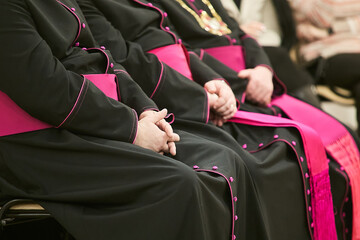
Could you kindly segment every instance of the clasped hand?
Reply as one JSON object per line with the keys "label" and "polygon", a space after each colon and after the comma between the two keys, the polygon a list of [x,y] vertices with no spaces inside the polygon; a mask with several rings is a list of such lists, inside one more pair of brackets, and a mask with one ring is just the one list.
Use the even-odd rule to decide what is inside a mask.
{"label": "clasped hand", "polygon": [[257,66],[257,67],[240,71],[238,75],[241,78],[247,78],[249,82],[246,89],[246,99],[260,106],[266,106],[271,103],[272,96],[274,88],[272,80],[273,75],[271,71],[267,68],[263,66]]}
{"label": "clasped hand", "polygon": [[167,111],[168,110],[164,109],[158,112],[152,110],[143,112],[139,117],[138,125],[137,136],[134,142],[135,145],[152,150],[160,154],[169,153],[172,155],[176,155],[176,147],[175,142],[178,142],[180,139],[179,135],[173,132],[171,125],[163,119],[167,116]]}
{"label": "clasped hand", "polygon": [[215,125],[221,126],[229,119],[234,116],[237,110],[236,105],[236,100],[234,95],[230,87],[222,80],[214,80],[207,82],[204,86],[205,90],[207,91],[210,108],[210,119]]}

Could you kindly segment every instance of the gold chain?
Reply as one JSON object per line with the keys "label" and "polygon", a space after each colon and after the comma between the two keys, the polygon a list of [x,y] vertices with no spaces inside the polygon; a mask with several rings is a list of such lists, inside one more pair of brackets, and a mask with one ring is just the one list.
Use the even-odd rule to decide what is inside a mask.
{"label": "gold chain", "polygon": [[209,9],[211,13],[218,21],[222,22],[222,19],[218,14],[212,5],[209,0],[202,0],[202,1]]}
{"label": "gold chain", "polygon": [[[224,23],[222,19],[218,14],[212,5],[209,1],[210,0],[201,0],[209,9],[213,17],[212,19],[205,11],[201,12],[200,16],[182,0],[176,0],[180,5],[194,17],[200,26],[200,27],[209,32],[213,34],[221,36],[226,34],[230,34],[231,32],[226,23]],[[218,26],[219,29],[214,29],[211,25],[211,23],[214,18],[216,19]]]}
{"label": "gold chain", "polygon": [[205,28],[205,24],[204,23],[196,12],[188,6],[181,0],[176,0],[179,4],[195,18],[200,26],[203,28]]}

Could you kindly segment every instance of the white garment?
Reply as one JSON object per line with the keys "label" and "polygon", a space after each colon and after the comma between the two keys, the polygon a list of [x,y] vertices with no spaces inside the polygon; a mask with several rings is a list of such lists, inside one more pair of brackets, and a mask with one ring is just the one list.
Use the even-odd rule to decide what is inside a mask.
{"label": "white garment", "polygon": [[249,23],[254,21],[263,23],[267,29],[256,39],[262,46],[275,46],[277,47],[281,45],[282,34],[273,4],[271,0],[242,0],[240,10],[232,0],[221,0],[224,7],[228,12],[230,16],[234,18],[239,24],[239,25]]}

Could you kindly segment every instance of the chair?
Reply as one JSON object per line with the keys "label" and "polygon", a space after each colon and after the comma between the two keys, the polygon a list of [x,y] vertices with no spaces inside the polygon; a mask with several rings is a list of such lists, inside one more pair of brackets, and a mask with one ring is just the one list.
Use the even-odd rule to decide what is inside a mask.
{"label": "chair", "polygon": [[317,85],[316,87],[318,95],[326,99],[345,105],[354,105],[355,101],[353,98],[352,93],[349,91],[345,89],[337,87],[330,87],[326,85]]}
{"label": "chair", "polygon": [[40,220],[51,217],[47,211],[34,201],[29,199],[15,199],[7,202],[1,206],[0,211],[0,227],[2,230],[5,226],[16,224],[32,221]]}

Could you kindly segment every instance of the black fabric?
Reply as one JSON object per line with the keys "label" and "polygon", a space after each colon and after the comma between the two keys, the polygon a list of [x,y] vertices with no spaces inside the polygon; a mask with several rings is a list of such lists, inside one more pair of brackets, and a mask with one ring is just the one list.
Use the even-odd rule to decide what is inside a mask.
{"label": "black fabric", "polygon": [[[2,191],[1,198],[22,197],[37,199],[76,239],[128,239],[161,239],[169,236],[173,239],[229,239],[231,217],[229,191],[225,179],[215,174],[197,173],[189,167],[196,164],[200,167],[211,169],[214,164],[225,175],[232,176],[237,182],[232,193],[239,198],[239,204],[235,211],[241,220],[250,219],[258,215],[256,209],[244,207],[247,202],[256,202],[256,193],[247,191],[253,188],[249,174],[237,154],[222,146],[182,132],[178,132],[183,140],[177,145],[178,155],[172,159],[127,143],[73,134],[61,129],[52,129],[0,138],[1,186]],[[221,218],[221,224],[209,224],[215,220]],[[245,192],[240,194],[242,187]],[[184,165],[183,160],[190,166]]]}
{"label": "black fabric", "polygon": [[[255,40],[247,35],[239,28],[237,22],[227,14],[220,1],[210,1],[216,11],[232,31],[230,34],[218,36],[218,35],[212,34],[200,27],[195,18],[187,11],[180,6],[178,2],[174,1],[158,0],[151,0],[152,3],[159,7],[168,14],[168,17],[171,21],[171,29],[178,34],[189,49],[197,52],[201,49],[224,46],[235,45],[241,45],[245,53],[245,60],[246,68],[253,68],[260,65],[266,65],[271,69],[271,63],[265,52]],[[229,72],[228,66],[226,66],[218,60],[212,60],[205,63],[217,71],[221,76],[231,76],[231,79],[235,79],[238,74],[234,71]],[[274,94],[277,95],[284,93],[283,84],[278,82],[278,81],[275,77],[273,81],[275,88]],[[206,10],[210,15],[210,11],[206,5],[201,1],[194,1],[193,3],[197,9]],[[231,85],[234,92],[240,87],[237,85]]]}
{"label": "black fabric", "polygon": [[[246,150],[252,152],[251,156],[257,159],[247,158],[243,159],[254,177],[254,183],[259,192],[259,199],[262,217],[260,226],[265,226],[257,231],[253,228],[260,223],[255,219],[254,225],[246,225],[235,224],[235,228],[244,239],[309,239],[310,235],[306,221],[307,217],[311,218],[304,204],[305,200],[310,201],[309,197],[304,197],[304,188],[308,187],[306,179],[304,186],[300,168],[307,170],[306,160],[301,167],[294,158],[295,154],[286,142],[298,141],[299,137],[295,129],[250,127],[236,124],[226,123],[222,132],[208,124],[197,123],[177,118],[173,125],[175,128],[185,130],[207,139],[228,146],[241,155],[242,149],[241,144],[245,143],[249,146]],[[170,44],[176,43],[177,35],[172,35],[174,30],[167,17],[163,18],[162,10],[155,9],[146,1],[135,1],[131,0],[125,1],[104,0],[100,1],[94,0],[78,0],[95,32],[101,32],[99,21],[101,18],[95,16],[94,6],[99,10],[98,14],[106,19],[129,41],[134,41],[142,46],[146,51],[151,49],[151,43],[155,49],[162,40],[161,36],[165,33],[174,37],[174,41]],[[277,108],[259,108],[246,104],[241,104],[241,109],[249,111],[273,115],[284,114]],[[280,192],[284,181],[289,175],[297,185],[289,191]],[[96,34],[98,41],[105,43],[108,37],[104,34]],[[128,16],[127,21],[137,21],[139,28],[125,22],[123,16]],[[280,142],[271,142],[277,132],[281,137]],[[192,49],[197,54],[205,59],[207,55],[201,53],[200,49]],[[270,146],[256,152],[260,143]],[[295,219],[286,214],[287,212],[302,216]],[[299,142],[296,152],[301,155],[303,150]],[[288,175],[278,169],[282,167],[286,168]],[[113,49],[114,45],[109,50],[117,53],[120,49]],[[237,143],[227,137],[230,133]],[[161,6],[158,1],[151,1],[157,6]],[[164,28],[170,25],[171,33]],[[273,181],[263,181],[270,178],[278,179]],[[152,36],[146,41],[145,35]],[[178,3],[166,2],[171,5]],[[169,11],[165,9],[169,16],[171,16]],[[283,199],[293,199],[287,202]],[[180,21],[184,24],[185,18]],[[154,13],[158,16],[156,21]],[[141,15],[135,14],[141,11]],[[158,27],[156,31],[153,26]],[[298,192],[293,195],[293,191]],[[155,41],[157,35],[158,41]],[[235,74],[230,72],[227,74]],[[272,194],[275,192],[280,194]],[[127,35],[126,33],[132,31]]]}
{"label": "black fabric", "polygon": [[288,1],[286,0],[272,0],[276,13],[277,18],[280,26],[282,35],[282,39],[281,46],[288,50],[290,50],[298,41],[296,34],[296,26],[294,16],[293,18],[293,13]]}
{"label": "black fabric", "polygon": [[306,85],[315,84],[312,78],[307,72],[303,70],[299,67],[294,64],[289,55],[286,49],[279,47],[263,47],[271,62],[273,66],[274,71],[280,80],[286,85],[288,94],[294,93],[298,89]]}
{"label": "black fabric", "polygon": [[[229,136],[224,136],[222,145],[176,129],[182,139],[177,145],[177,155],[171,158],[131,144],[136,135],[137,115],[143,110],[157,107],[140,88],[121,65],[116,63],[108,51],[98,47],[77,3],[73,1],[10,0],[0,3],[0,43],[7,47],[2,53],[0,71],[1,75],[0,90],[5,92],[17,103],[35,117],[53,124],[63,121],[74,105],[76,114],[60,128],[53,128],[0,137],[0,201],[16,198],[30,198],[39,202],[76,240],[123,239],[198,239],[209,240],[230,239],[233,215],[237,214],[240,227],[256,222],[257,228],[250,228],[250,235],[259,236],[265,234],[265,226],[262,222],[260,205],[252,178],[242,159],[252,156],[238,148],[236,153],[223,145],[227,142],[236,142]],[[83,92],[79,91],[84,78],[80,75],[89,73],[96,74],[105,72],[117,74],[122,103],[108,98],[97,88],[86,79]],[[75,104],[79,93],[82,104]],[[196,171],[191,167],[195,164],[202,168]],[[239,198],[236,204],[232,196]],[[240,229],[234,233],[240,235]],[[136,113],[129,106],[136,108]],[[229,182],[230,177],[235,181]]]}
{"label": "black fabric", "polygon": [[[355,106],[357,110],[357,122],[360,127],[360,111],[359,113],[360,105],[360,71],[359,67],[360,61],[360,54],[353,53],[349,54],[339,54],[329,58],[330,59],[320,59],[310,68],[315,69],[319,77],[319,81],[332,87],[341,87],[347,89],[351,91],[355,100]],[[360,131],[358,127],[358,134],[360,134]]]}

